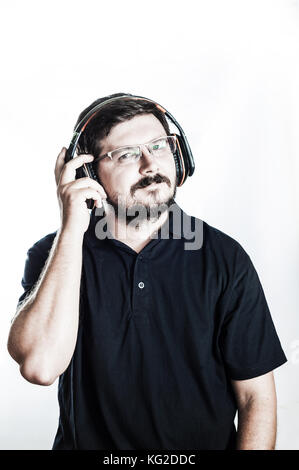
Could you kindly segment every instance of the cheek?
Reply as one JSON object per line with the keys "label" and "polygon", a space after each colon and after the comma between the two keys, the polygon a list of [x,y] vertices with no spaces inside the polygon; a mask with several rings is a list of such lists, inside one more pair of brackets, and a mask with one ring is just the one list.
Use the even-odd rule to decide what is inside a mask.
{"label": "cheek", "polygon": [[107,165],[102,164],[101,166],[101,163],[97,171],[100,184],[104,187],[105,190],[109,192],[112,184],[111,172],[107,166]]}
{"label": "cheek", "polygon": [[176,178],[176,169],[174,160],[173,158],[170,162],[169,160],[167,167],[165,169],[165,175],[169,175],[170,178],[172,182],[174,182]]}
{"label": "cheek", "polygon": [[124,194],[128,193],[132,185],[135,184],[138,179],[138,175],[127,172],[119,172],[115,171],[107,171],[106,169],[100,173],[101,178],[101,182],[106,189],[110,194]]}

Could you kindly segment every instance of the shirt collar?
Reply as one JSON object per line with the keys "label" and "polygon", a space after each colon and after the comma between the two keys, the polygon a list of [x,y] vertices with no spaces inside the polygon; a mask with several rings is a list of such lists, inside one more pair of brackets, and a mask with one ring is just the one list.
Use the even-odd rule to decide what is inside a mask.
{"label": "shirt collar", "polygon": [[175,239],[181,239],[179,238],[190,239],[192,236],[192,231],[193,221],[194,217],[189,216],[188,214],[184,212],[176,202],[170,206],[168,213],[168,217],[164,224],[163,224],[159,230],[163,235],[163,226],[166,231],[169,226],[169,232],[173,234]]}

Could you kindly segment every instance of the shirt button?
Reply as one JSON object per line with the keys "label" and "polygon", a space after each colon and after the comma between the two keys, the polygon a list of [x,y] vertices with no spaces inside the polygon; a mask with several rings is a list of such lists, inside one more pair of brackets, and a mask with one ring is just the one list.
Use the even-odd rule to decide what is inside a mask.
{"label": "shirt button", "polygon": [[143,282],[139,282],[138,285],[139,288],[142,289],[144,288],[144,283]]}

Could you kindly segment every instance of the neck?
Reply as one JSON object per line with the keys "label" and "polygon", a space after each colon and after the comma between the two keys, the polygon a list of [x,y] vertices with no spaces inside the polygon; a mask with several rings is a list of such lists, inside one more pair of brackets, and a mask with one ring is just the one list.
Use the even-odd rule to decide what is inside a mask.
{"label": "neck", "polygon": [[167,219],[168,217],[168,210],[164,211],[158,219],[142,220],[139,224],[137,220],[127,224],[125,220],[114,217],[110,217],[107,214],[107,226],[109,231],[114,238],[126,244],[131,247],[134,251],[139,252],[149,243],[152,238],[152,235],[157,232]]}

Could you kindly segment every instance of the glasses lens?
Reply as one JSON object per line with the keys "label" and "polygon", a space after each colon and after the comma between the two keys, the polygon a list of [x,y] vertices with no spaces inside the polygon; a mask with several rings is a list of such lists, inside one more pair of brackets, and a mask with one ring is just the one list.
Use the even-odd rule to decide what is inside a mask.
{"label": "glasses lens", "polygon": [[129,148],[125,148],[117,150],[111,154],[112,161],[119,165],[125,165],[129,163],[135,162],[139,157],[140,152],[138,147],[127,147]]}
{"label": "glasses lens", "polygon": [[[175,153],[176,149],[176,140],[174,136],[166,136],[157,139],[148,144],[146,144],[151,154],[158,157],[162,157],[166,155],[170,155],[171,153]],[[141,155],[141,151],[139,146],[134,147],[129,147],[118,149],[112,152],[111,153],[111,158],[114,163],[118,165],[126,165],[138,161]]]}
{"label": "glasses lens", "polygon": [[149,146],[152,153],[157,156],[162,156],[166,155],[170,153],[174,153],[176,148],[174,139],[175,138],[166,136],[158,139],[150,143]]}

